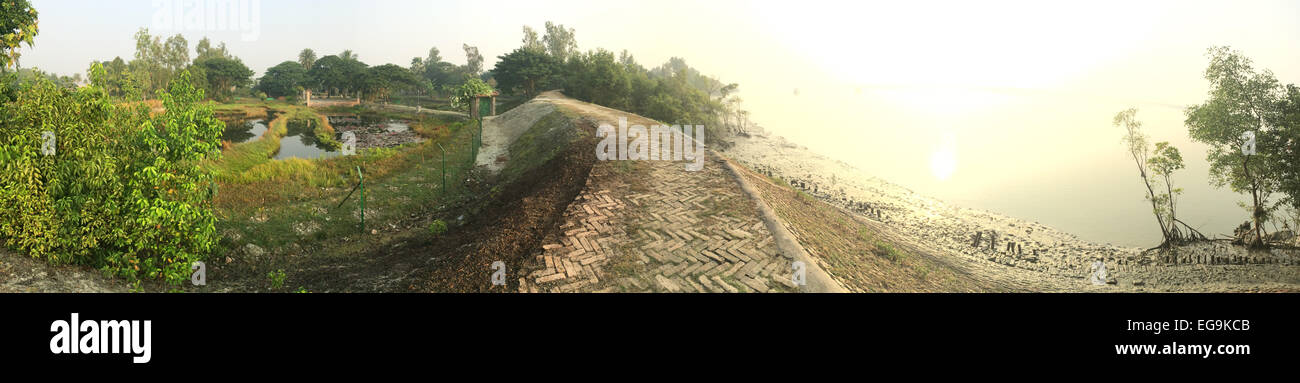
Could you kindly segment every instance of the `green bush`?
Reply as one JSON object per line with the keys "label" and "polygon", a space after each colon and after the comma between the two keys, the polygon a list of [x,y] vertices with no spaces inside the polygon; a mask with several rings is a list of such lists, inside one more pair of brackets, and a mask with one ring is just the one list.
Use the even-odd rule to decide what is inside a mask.
{"label": "green bush", "polygon": [[[210,191],[212,175],[199,166],[200,161],[219,155],[219,137],[225,126],[214,117],[210,106],[199,102],[203,96],[185,71],[172,83],[170,90],[157,92],[166,112],[151,116],[148,105],[137,100],[118,106],[103,89],[105,71],[98,63],[90,70],[93,85],[75,90],[61,89],[46,80],[17,92],[15,100],[0,104],[0,243],[55,264],[87,264],[135,282],[141,279],[161,279],[176,286],[189,279],[191,261],[204,259],[216,241]],[[56,136],[56,154],[47,156],[41,154],[42,134],[51,130]]]}
{"label": "green bush", "polygon": [[279,270],[268,272],[267,276],[271,283],[273,289],[279,289],[282,287],[287,276],[286,272],[282,269]]}
{"label": "green bush", "polygon": [[440,219],[434,221],[429,225],[428,229],[431,235],[437,237],[445,233],[448,229],[447,223]]}

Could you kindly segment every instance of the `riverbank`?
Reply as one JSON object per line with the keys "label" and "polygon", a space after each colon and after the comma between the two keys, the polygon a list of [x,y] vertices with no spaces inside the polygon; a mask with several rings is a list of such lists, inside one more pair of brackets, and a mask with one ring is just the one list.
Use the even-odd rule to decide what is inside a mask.
{"label": "riverbank", "polygon": [[[759,173],[778,179],[818,199],[853,213],[859,218],[873,222],[902,239],[949,258],[973,274],[1038,291],[1300,291],[1300,251],[1277,249],[1265,253],[1251,252],[1218,242],[1179,247],[1176,255],[1114,245],[1093,243],[1048,226],[991,212],[952,205],[867,174],[843,162],[814,153],[781,137],[761,135],[735,137],[735,145],[723,154]],[[1090,281],[1098,261],[1106,268],[1105,284],[1096,287]]]}

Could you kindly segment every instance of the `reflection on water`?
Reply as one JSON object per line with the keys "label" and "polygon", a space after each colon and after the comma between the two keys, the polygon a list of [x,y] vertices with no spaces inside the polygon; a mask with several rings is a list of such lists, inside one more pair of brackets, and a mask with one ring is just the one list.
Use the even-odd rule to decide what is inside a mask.
{"label": "reflection on water", "polygon": [[342,155],[339,151],[329,148],[318,140],[314,133],[314,128],[311,120],[292,120],[287,122],[286,126],[287,134],[281,138],[279,150],[273,159],[281,160],[295,157],[305,159],[330,158]]}
{"label": "reflection on water", "polygon": [[261,119],[241,120],[225,120],[226,127],[222,136],[222,140],[235,144],[253,141],[259,138],[267,129],[265,121]]}
{"label": "reflection on water", "polygon": [[[358,140],[358,148],[385,147],[396,146],[399,137],[396,133],[410,132],[409,122],[393,120],[359,118],[355,116],[331,116],[327,117],[337,133],[354,132]],[[331,148],[316,137],[314,130],[314,120],[294,120],[288,122],[286,126],[287,134],[281,139],[280,148],[273,159],[281,160],[289,158],[318,159],[342,156],[341,148]],[[335,140],[341,139],[336,135]]]}

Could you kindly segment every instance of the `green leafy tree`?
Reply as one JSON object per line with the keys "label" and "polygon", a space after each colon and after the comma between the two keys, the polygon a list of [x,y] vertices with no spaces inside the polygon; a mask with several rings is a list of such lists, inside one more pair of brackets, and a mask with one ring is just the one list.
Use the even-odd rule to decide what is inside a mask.
{"label": "green leafy tree", "polygon": [[327,91],[331,91],[336,92],[343,87],[346,80],[347,80],[343,71],[343,60],[337,56],[329,55],[320,58],[313,63],[313,67],[307,73],[309,81],[313,84],[312,88]]}
{"label": "green leafy tree", "polygon": [[1275,111],[1270,118],[1273,129],[1260,138],[1265,147],[1273,154],[1272,158],[1276,162],[1274,168],[1278,171],[1279,189],[1286,197],[1280,202],[1290,206],[1292,215],[1291,220],[1300,227],[1300,88],[1293,84],[1288,84],[1285,89],[1285,95],[1280,101]]}
{"label": "green leafy tree", "polygon": [[344,60],[359,61],[359,56],[351,50],[349,49],[345,50],[338,55],[338,57]]}
{"label": "green leafy tree", "polygon": [[0,71],[5,69],[15,64],[20,56],[19,49],[22,43],[26,43],[29,47],[34,45],[34,38],[38,33],[38,13],[32,5],[26,0],[5,0],[0,2]]}
{"label": "green leafy tree", "polygon": [[452,107],[458,110],[467,111],[470,109],[472,100],[474,96],[493,94],[495,91],[493,88],[481,80],[476,78],[472,78],[456,88],[452,93],[451,102]]}
{"label": "green leafy tree", "polygon": [[307,80],[307,73],[299,62],[290,61],[286,61],[268,69],[266,73],[259,81],[256,90],[260,91],[271,97],[283,97],[296,95],[298,90]]}
{"label": "green leafy tree", "polygon": [[463,48],[466,53],[467,61],[466,68],[469,74],[473,76],[477,76],[483,72],[483,67],[484,59],[477,47],[470,46],[467,44],[463,44]]}
{"label": "green leafy tree", "polygon": [[341,94],[345,96],[365,85],[366,80],[366,64],[353,60],[348,60],[338,56],[330,55],[318,59],[308,73],[309,80],[315,84],[317,89],[329,90],[333,93]]}
{"label": "green leafy tree", "polygon": [[[1186,111],[1186,124],[1193,139],[1208,145],[1207,159],[1210,164],[1211,178],[1218,187],[1226,185],[1236,192],[1248,194],[1251,198],[1247,208],[1251,213],[1253,238],[1249,244],[1262,246],[1264,234],[1263,224],[1269,219],[1269,195],[1279,189],[1274,148],[1259,145],[1258,138],[1273,135],[1274,127],[1265,120],[1281,101],[1281,87],[1270,70],[1256,71],[1250,59],[1227,47],[1215,47],[1208,50],[1210,64],[1203,75],[1210,83],[1209,98],[1204,104],[1191,106]],[[1250,143],[1250,134],[1256,137],[1255,153],[1244,153],[1243,148]]]}
{"label": "green leafy tree", "polygon": [[565,91],[567,95],[586,101],[614,108],[627,110],[631,108],[631,80],[623,65],[615,61],[614,53],[601,49],[584,54],[576,55],[566,63],[566,70]]}
{"label": "green leafy tree", "polygon": [[363,89],[367,92],[367,98],[372,101],[387,98],[393,90],[400,89],[407,89],[419,87],[421,83],[420,80],[406,69],[394,64],[387,64],[369,68]]}
{"label": "green leafy tree", "polygon": [[178,34],[168,38],[165,42],[160,53],[163,65],[170,73],[178,73],[187,67],[190,63],[188,44],[187,40],[182,36]]}
{"label": "green leafy tree", "polygon": [[566,60],[577,53],[577,46],[574,28],[566,28],[561,24],[557,24],[547,21],[545,25],[546,32],[542,39],[547,52],[553,57],[562,62]]}
{"label": "green leafy tree", "polygon": [[196,63],[195,65],[204,71],[208,86],[208,90],[212,93],[214,98],[221,99],[228,99],[232,93],[232,88],[247,86],[254,73],[238,59],[220,58],[215,58]]}
{"label": "green leafy tree", "polygon": [[523,36],[521,48],[539,51],[543,51],[546,49],[540,40],[537,32],[529,26],[523,26]]}
{"label": "green leafy tree", "polygon": [[194,60],[196,62],[216,58],[234,58],[229,52],[224,42],[220,43],[218,47],[213,47],[210,40],[204,36],[196,46],[196,56]]}
{"label": "green leafy tree", "polygon": [[1169,233],[1171,239],[1177,241],[1192,239],[1206,239],[1203,235],[1177,218],[1177,196],[1183,193],[1183,189],[1174,186],[1173,175],[1176,171],[1183,169],[1185,165],[1179,150],[1168,142],[1157,142],[1152,156],[1146,159],[1152,174],[1164,185],[1164,190],[1156,193],[1157,204],[1161,207],[1156,211],[1163,216],[1166,224],[1165,232]]}
{"label": "green leafy tree", "polygon": [[521,48],[501,57],[493,70],[500,87],[507,90],[520,92],[527,97],[532,97],[536,95],[540,86],[546,83],[560,68],[556,59],[540,51]]}
{"label": "green leafy tree", "polygon": [[428,88],[437,89],[446,89],[453,88],[463,82],[466,70],[443,60],[437,47],[432,47],[425,58],[421,59],[417,62],[413,59],[413,64],[418,63],[418,72],[423,79],[428,82]]}
{"label": "green leafy tree", "polygon": [[1113,126],[1125,128],[1123,140],[1131,157],[1139,170],[1139,174],[1148,193],[1146,199],[1151,203],[1152,211],[1161,230],[1163,240],[1162,247],[1170,243],[1172,238],[1169,229],[1170,225],[1163,211],[1165,207],[1153,184],[1153,176],[1150,168],[1151,164],[1150,157],[1150,146],[1147,135],[1142,132],[1142,123],[1136,119],[1137,108],[1129,108],[1117,114],[1113,120]]}

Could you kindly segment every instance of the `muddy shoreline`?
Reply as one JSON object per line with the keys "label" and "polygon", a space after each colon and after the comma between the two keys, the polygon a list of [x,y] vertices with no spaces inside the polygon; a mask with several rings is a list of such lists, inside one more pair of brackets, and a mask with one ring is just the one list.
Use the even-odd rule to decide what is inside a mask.
{"label": "muddy shoreline", "polygon": [[[861,218],[879,223],[911,241],[959,260],[975,273],[1005,274],[1007,278],[1031,281],[1051,290],[1078,291],[1300,291],[1300,252],[1293,249],[1276,249],[1261,253],[1219,242],[1210,242],[1179,246],[1170,253],[1089,242],[1074,235],[1044,225],[991,212],[952,205],[867,174],[840,161],[817,154],[780,137],[759,134],[734,138],[735,146],[722,153],[761,174],[777,178],[827,203],[855,213]],[[1106,283],[1098,286],[1090,283],[1096,261],[1106,267]]]}

